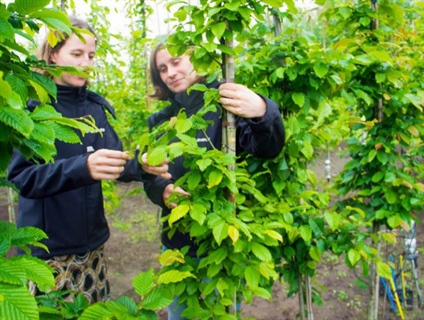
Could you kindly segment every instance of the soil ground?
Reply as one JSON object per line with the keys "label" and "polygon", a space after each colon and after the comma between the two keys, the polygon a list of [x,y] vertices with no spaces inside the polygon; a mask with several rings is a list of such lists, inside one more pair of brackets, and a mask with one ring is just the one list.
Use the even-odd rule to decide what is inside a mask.
{"label": "soil ground", "polygon": [[[120,207],[108,216],[111,229],[111,236],[107,243],[105,248],[108,259],[108,269],[113,299],[124,294],[137,300],[137,295],[133,292],[132,279],[138,274],[151,268],[159,268],[157,257],[161,249],[159,238],[160,225],[158,208],[149,201],[142,192],[136,192],[141,186],[138,182],[128,184],[118,184],[118,188],[121,199]],[[314,320],[360,320],[367,319],[367,314],[370,297],[368,289],[362,289],[357,285],[358,279],[354,272],[346,267],[343,259],[325,255],[312,281],[314,287],[322,291],[323,306],[313,306]],[[288,298],[285,286],[276,281],[273,290],[273,301],[265,301],[261,299],[254,299],[252,304],[242,304],[243,317],[252,317],[259,320],[291,320],[298,319],[299,305],[297,296]],[[6,189],[0,187],[0,220],[8,220]],[[402,319],[392,312],[385,312],[388,308],[388,303],[384,298],[380,298],[380,305],[382,310],[378,319]],[[424,261],[421,251],[418,257],[418,273],[420,286],[424,289]],[[405,319],[424,319],[424,309],[416,308],[407,312]],[[424,226],[421,222],[417,227],[417,248],[424,248]],[[343,159],[339,160],[333,155],[332,171],[336,174],[343,164]],[[314,169],[320,172],[324,172],[324,158]],[[167,310],[160,310],[158,314],[161,320],[167,319]]]}

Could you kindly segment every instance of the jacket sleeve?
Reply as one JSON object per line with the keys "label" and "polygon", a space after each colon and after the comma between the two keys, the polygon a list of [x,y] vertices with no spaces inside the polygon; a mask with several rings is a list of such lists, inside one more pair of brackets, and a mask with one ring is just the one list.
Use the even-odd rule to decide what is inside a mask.
{"label": "jacket sleeve", "polygon": [[8,180],[12,182],[20,190],[20,194],[27,198],[40,198],[47,197],[96,183],[97,181],[93,180],[90,175],[86,163],[88,154],[79,155],[70,158],[57,160],[53,163],[43,164],[38,164],[33,161],[27,159],[15,149],[12,160],[8,168]]}
{"label": "jacket sleeve", "polygon": [[[154,204],[158,205],[163,208],[167,208],[163,200],[163,195],[165,187],[169,184],[175,183],[172,179],[170,180],[166,180],[160,177],[148,174],[144,174],[142,177],[143,185],[145,192],[148,197]],[[157,125],[169,118],[172,113],[170,106],[150,116],[147,120],[150,130]],[[170,169],[173,167],[170,165]]]}
{"label": "jacket sleeve", "polygon": [[264,98],[266,105],[266,111],[263,117],[259,120],[242,118],[237,118],[237,134],[238,148],[242,149],[237,151],[239,152],[244,150],[253,155],[259,157],[275,157],[280,153],[285,143],[285,131],[278,105],[273,101],[267,98]]}
{"label": "jacket sleeve", "polygon": [[118,179],[119,181],[124,182],[139,181],[143,181],[143,177],[149,175],[143,171],[141,165],[138,160],[138,158],[140,151],[136,150],[134,158],[128,161],[125,166],[124,171],[123,171]]}

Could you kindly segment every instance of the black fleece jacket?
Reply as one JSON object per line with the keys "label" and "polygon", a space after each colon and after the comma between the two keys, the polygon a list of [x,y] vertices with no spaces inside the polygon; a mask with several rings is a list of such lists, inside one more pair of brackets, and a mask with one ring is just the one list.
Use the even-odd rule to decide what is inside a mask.
{"label": "black fleece jacket", "polygon": [[[33,161],[26,159],[22,154],[15,150],[8,171],[8,178],[20,190],[17,219],[17,227],[32,226],[42,229],[50,238],[44,242],[49,249],[49,253],[40,248],[32,248],[32,254],[42,258],[48,258],[53,256],[73,254],[82,254],[97,248],[106,242],[110,234],[104,212],[101,182],[91,178],[87,166],[87,159],[90,153],[103,148],[117,150],[122,150],[122,143],[108,121],[105,109],[115,116],[113,109],[103,97],[82,87],[70,87],[57,85],[57,102],[53,101],[51,105],[66,118],[76,118],[91,115],[102,133],[90,133],[81,138],[82,144],[71,144],[56,140],[55,144],[57,151],[54,163],[43,163],[37,164]],[[136,157],[127,163],[126,167],[119,180],[127,182],[135,180],[141,181],[142,171]],[[30,110],[36,108],[39,102],[31,101],[27,104]]]}
{"label": "black fleece jacket", "polygon": [[[257,157],[275,157],[280,153],[284,145],[285,139],[285,130],[279,109],[276,103],[264,97],[266,104],[266,114],[258,121],[251,119],[236,117],[236,121],[237,127],[236,131],[237,147],[236,153],[240,155],[240,152],[245,151]],[[172,117],[177,115],[181,109],[184,109],[188,117],[196,113],[203,107],[204,101],[204,93],[192,90],[189,95],[185,92],[177,94],[170,99],[171,104],[162,110],[154,114],[148,118],[148,122],[150,129],[168,120]],[[168,184],[173,183],[188,171],[183,165],[184,157],[181,156],[169,164],[169,171],[172,176],[172,180],[165,180],[160,177],[155,177],[151,176],[144,181],[144,187],[147,195],[152,202],[158,205],[162,208],[162,216],[168,215],[170,211],[163,202],[163,191]],[[215,148],[221,149],[222,139],[222,119],[220,116],[220,109],[215,112],[210,112],[205,116],[205,120],[213,120],[214,125],[209,126],[206,131],[208,138],[207,140],[202,131],[198,131],[196,136],[199,147],[206,147],[208,150],[213,149],[208,140],[212,142]],[[161,236],[163,245],[170,249],[180,249],[186,245],[190,245],[189,255],[196,256],[197,247],[189,235],[177,231],[171,239],[169,239],[166,231],[163,231]],[[207,86],[213,88],[218,88],[221,83],[215,82]],[[167,225],[165,222],[163,229],[166,230]]]}

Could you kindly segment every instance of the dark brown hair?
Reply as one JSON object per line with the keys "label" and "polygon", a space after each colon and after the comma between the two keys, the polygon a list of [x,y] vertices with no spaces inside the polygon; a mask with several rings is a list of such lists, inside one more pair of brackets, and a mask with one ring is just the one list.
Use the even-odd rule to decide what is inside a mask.
{"label": "dark brown hair", "polygon": [[162,80],[160,76],[160,72],[157,66],[156,58],[157,54],[160,50],[164,49],[163,43],[160,43],[152,50],[150,58],[150,74],[154,91],[149,97],[155,98],[159,100],[167,100],[172,93],[166,85]]}
{"label": "dark brown hair", "polygon": [[[166,100],[173,96],[174,94],[167,86],[162,80],[160,76],[160,72],[157,66],[157,60],[156,62],[157,53],[161,50],[165,49],[164,43],[162,41],[153,49],[150,58],[150,72],[152,83],[154,89],[154,93],[148,96],[161,100]],[[196,83],[200,83],[205,81],[206,77],[202,76],[198,76]]]}

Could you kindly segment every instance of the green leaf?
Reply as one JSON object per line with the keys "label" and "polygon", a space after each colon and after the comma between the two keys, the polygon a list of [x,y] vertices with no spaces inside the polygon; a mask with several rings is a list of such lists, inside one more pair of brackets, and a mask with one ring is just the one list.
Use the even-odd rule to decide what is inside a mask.
{"label": "green leaf", "polygon": [[60,30],[65,32],[70,35],[72,34],[71,24],[68,17],[64,12],[53,9],[49,9],[45,8],[33,13],[32,17],[36,18],[42,21],[48,25],[51,28]]}
{"label": "green leaf", "polygon": [[228,290],[229,286],[228,281],[227,283],[226,278],[219,278],[218,282],[217,283],[216,289],[217,289],[221,296],[222,298],[225,294],[225,291]]}
{"label": "green leaf", "polygon": [[296,92],[292,94],[292,98],[296,105],[299,105],[297,106],[302,107],[304,105],[305,101],[305,95],[302,93]]}
{"label": "green leaf", "polygon": [[356,265],[356,264],[360,259],[361,255],[360,254],[357,250],[353,249],[350,249],[348,252],[348,258],[351,265]]}
{"label": "green leaf", "polygon": [[0,282],[2,282],[13,285],[22,286],[25,284],[26,279],[25,275],[24,266],[18,262],[19,263],[16,263],[8,259],[6,259],[2,257],[0,257]]}
{"label": "green leaf", "polygon": [[153,288],[154,284],[154,272],[152,268],[150,268],[147,272],[143,272],[136,276],[132,281],[133,286],[135,291],[139,296],[143,296],[145,295]]}
{"label": "green leaf", "polygon": [[398,198],[398,195],[393,190],[386,188],[384,191],[386,199],[389,204],[395,204]]}
{"label": "green leaf", "polygon": [[309,141],[305,140],[304,142],[303,140],[303,145],[300,151],[304,155],[306,159],[312,159],[314,151],[313,147]]}
{"label": "green leaf", "polygon": [[35,320],[39,320],[38,308],[34,297],[33,297],[25,286],[19,286],[11,285],[0,283],[0,319],[16,319]]}
{"label": "green leaf", "polygon": [[181,204],[172,209],[169,217],[168,222],[171,228],[173,223],[181,219],[185,216],[186,216],[190,209],[190,206],[186,204]]}
{"label": "green leaf", "polygon": [[179,132],[184,133],[191,129],[193,125],[192,121],[189,119],[178,119],[175,125],[175,127],[178,131]]}
{"label": "green leaf", "polygon": [[195,278],[195,276],[191,273],[187,271],[182,272],[182,271],[175,270],[171,270],[165,272],[161,274],[160,275],[157,281],[158,284],[165,284],[176,283],[190,277]]}
{"label": "green leaf", "polygon": [[317,246],[312,246],[310,247],[309,248],[309,255],[314,261],[319,262],[320,262],[321,258],[321,252]]}
{"label": "green leaf", "polygon": [[328,72],[328,68],[327,64],[321,63],[317,63],[319,64],[314,64],[313,68],[315,72],[319,78],[323,78]]}
{"label": "green leaf", "polygon": [[[112,319],[114,316],[113,312],[111,312],[108,308],[108,304],[100,303],[96,303],[92,305],[91,305],[86,309],[84,310],[82,314],[78,319],[81,320],[89,320],[108,319]],[[121,314],[121,316],[125,316],[123,315]]]}
{"label": "green leaf", "polygon": [[283,3],[292,3],[292,1],[290,1],[284,0],[286,1],[280,0],[263,0],[263,2],[274,8],[281,8],[283,5]]}
{"label": "green leaf", "polygon": [[272,256],[268,248],[263,245],[256,242],[253,242],[252,245],[252,251],[253,253],[259,260],[264,261],[272,261]]}
{"label": "green leaf", "polygon": [[31,133],[31,138],[40,142],[53,145],[55,140],[55,133],[52,127],[46,123],[35,122],[33,131]]}
{"label": "green leaf", "polygon": [[165,146],[158,146],[149,151],[147,155],[147,164],[149,164],[151,166],[157,166],[163,163],[167,158],[167,147]]}
{"label": "green leaf", "polygon": [[221,264],[228,256],[228,251],[224,248],[223,247],[216,249],[216,250],[209,254],[210,261],[216,264]]}
{"label": "green leaf", "polygon": [[15,36],[15,32],[13,28],[9,22],[7,20],[0,18],[0,39],[3,38],[9,39],[9,40],[13,41]]}
{"label": "green leaf", "polygon": [[54,122],[50,122],[49,125],[54,131],[55,138],[60,141],[67,143],[78,144],[76,143],[81,143],[81,139],[78,135],[73,129],[63,125],[58,124]]}
{"label": "green leaf", "polygon": [[9,83],[11,88],[19,97],[20,103],[23,109],[25,106],[25,104],[28,98],[28,90],[24,81],[20,78],[10,74],[5,77],[5,80]]}
{"label": "green leaf", "polygon": [[55,280],[53,274],[54,270],[44,261],[35,257],[29,256],[20,256],[15,259],[11,260],[12,262],[17,263],[19,262],[23,267],[26,273],[26,278],[31,280],[35,282],[42,292],[46,292],[48,290],[53,288],[55,284]]}
{"label": "green leaf", "polygon": [[331,230],[335,231],[334,230],[338,229],[339,226],[341,221],[341,215],[340,215],[336,213],[325,212],[325,219],[329,225],[331,229]]}
{"label": "green leaf", "polygon": [[15,3],[15,10],[21,14],[22,16],[26,16],[25,15],[44,8],[45,7],[50,4],[50,0],[16,0]]}
{"label": "green leaf", "polygon": [[386,263],[377,261],[376,264],[377,274],[385,278],[390,279],[392,276],[392,274],[390,266]]}
{"label": "green leaf", "polygon": [[382,180],[385,174],[383,173],[385,172],[380,172],[382,171],[378,172],[377,172],[372,176],[371,181],[375,183],[376,183]]}
{"label": "green leaf", "polygon": [[170,294],[169,290],[165,288],[154,288],[145,298],[142,302],[141,306],[145,309],[150,310],[158,310],[167,306],[172,303],[173,299],[173,298]]}
{"label": "green leaf", "polygon": [[228,224],[223,221],[220,221],[213,229],[213,235],[214,237],[219,246],[223,240],[228,237]]}
{"label": "green leaf", "polygon": [[221,39],[226,29],[226,25],[225,22],[217,22],[219,23],[215,23],[211,26],[211,30],[212,32],[218,40]]}
{"label": "green leaf", "polygon": [[198,222],[202,226],[206,218],[207,209],[206,208],[203,204],[198,203],[194,203],[191,208],[190,213],[191,218]]}
{"label": "green leaf", "polygon": [[208,181],[208,188],[211,188],[220,184],[222,180],[223,176],[222,171],[218,170],[219,169],[215,169],[209,174]]}
{"label": "green leaf", "polygon": [[309,242],[311,240],[312,236],[312,232],[310,227],[306,225],[303,225],[299,227],[299,233],[302,238],[305,242]]}
{"label": "green leaf", "polygon": [[260,274],[256,267],[251,266],[247,266],[244,272],[244,275],[248,286],[251,288],[257,288],[259,283],[260,278]]}
{"label": "green leaf", "polygon": [[199,168],[199,170],[203,172],[204,171],[212,164],[212,160],[208,158],[204,159],[200,159],[196,161],[196,163]]}

